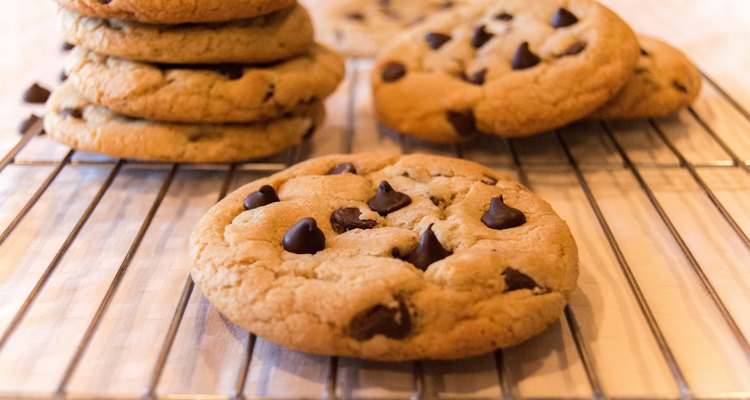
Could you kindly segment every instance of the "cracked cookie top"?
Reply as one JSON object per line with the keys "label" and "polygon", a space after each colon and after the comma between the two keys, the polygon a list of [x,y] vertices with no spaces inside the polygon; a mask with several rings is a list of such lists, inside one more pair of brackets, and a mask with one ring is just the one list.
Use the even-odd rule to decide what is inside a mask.
{"label": "cracked cookie top", "polygon": [[377,116],[385,125],[403,133],[434,141],[464,141],[478,131],[507,137],[527,135],[558,127],[587,115],[614,95],[626,82],[637,62],[638,46],[634,33],[619,17],[603,6],[591,0],[478,0],[429,19],[394,39],[381,53],[373,74],[374,99]]}
{"label": "cracked cookie top", "polygon": [[481,165],[459,159],[422,155],[396,157],[368,154],[330,156],[311,160],[242,187],[213,207],[194,230],[190,244],[194,281],[210,301],[228,318],[264,338],[290,348],[310,352],[386,360],[426,358],[448,359],[468,356],[515,344],[543,330],[559,316],[577,279],[577,249],[566,224],[554,212],[549,205],[520,184]]}

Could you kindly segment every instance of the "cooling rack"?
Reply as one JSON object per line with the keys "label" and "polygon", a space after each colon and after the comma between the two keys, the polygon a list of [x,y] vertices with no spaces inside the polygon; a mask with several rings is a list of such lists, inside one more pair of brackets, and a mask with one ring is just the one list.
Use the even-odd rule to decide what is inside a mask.
{"label": "cooling rack", "polygon": [[[486,136],[465,145],[431,145],[381,130],[374,121],[369,88],[370,61],[349,60],[347,79],[328,103],[329,121],[311,140],[280,155],[244,163],[202,165],[151,163],[115,159],[68,150],[31,129],[0,161],[0,398],[225,399],[584,399],[705,399],[750,398],[750,239],[750,114],[706,75],[702,95],[693,107],[670,118],[609,123],[583,122],[531,138],[506,140]],[[289,352],[254,336],[224,320],[192,285],[186,248],[190,229],[210,206],[240,184],[280,170],[296,162],[326,153],[373,151],[392,153],[426,152],[470,159],[514,175],[546,199],[570,225],[581,252],[581,278],[562,317],[541,335],[515,347],[464,360],[378,363]]]}

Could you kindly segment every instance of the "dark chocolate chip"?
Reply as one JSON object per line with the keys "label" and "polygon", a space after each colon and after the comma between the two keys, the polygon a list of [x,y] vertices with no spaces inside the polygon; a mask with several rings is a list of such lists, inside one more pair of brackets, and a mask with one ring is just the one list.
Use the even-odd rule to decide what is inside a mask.
{"label": "dark chocolate chip", "polygon": [[394,247],[391,251],[391,256],[395,258],[400,258],[400,251],[399,249]]}
{"label": "dark chocolate chip", "polygon": [[519,290],[526,289],[533,290],[541,287],[531,278],[527,275],[511,267],[509,267],[504,270],[502,274],[504,278],[505,284],[505,288],[504,292],[514,291]]}
{"label": "dark chocolate chip", "polygon": [[385,65],[381,71],[381,77],[384,82],[393,82],[397,81],[406,75],[406,67],[402,64],[398,62],[390,62]]}
{"label": "dark chocolate chip", "polygon": [[418,245],[414,251],[405,258],[406,261],[412,264],[421,270],[424,271],[433,263],[443,259],[451,255],[452,252],[444,248],[433,232],[432,229],[433,224],[430,224],[427,229],[423,232]]}
{"label": "dark chocolate chip", "polygon": [[218,66],[217,71],[218,72],[226,77],[230,80],[236,80],[241,78],[244,74],[244,69],[241,65],[228,64]]}
{"label": "dark chocolate chip", "polygon": [[640,54],[641,56],[650,57],[650,53],[645,50],[646,49],[640,48]]}
{"label": "dark chocolate chip", "polygon": [[551,25],[555,28],[560,28],[569,26],[574,24],[578,22],[578,18],[572,13],[564,8],[559,8],[553,16],[551,20]]}
{"label": "dark chocolate chip", "polygon": [[250,193],[246,198],[244,202],[245,210],[250,210],[264,206],[272,203],[279,202],[280,200],[276,192],[272,186],[268,185],[263,185],[258,191]]}
{"label": "dark chocolate chip", "polygon": [[23,134],[27,134],[32,127],[37,131],[30,134],[34,135],[43,134],[43,129],[42,118],[34,114],[31,114],[19,124],[17,129],[18,133]]}
{"label": "dark chocolate chip", "polygon": [[446,114],[447,121],[452,125],[458,136],[467,137],[477,132],[476,121],[472,110],[460,111],[462,112],[452,111],[447,111]]}
{"label": "dark chocolate chip", "polygon": [[486,31],[484,25],[476,28],[472,36],[471,40],[471,44],[473,48],[478,49],[488,42],[495,34]]}
{"label": "dark chocolate chip", "polygon": [[359,12],[350,12],[345,15],[346,18],[352,20],[359,21],[361,22],[365,20],[365,15]]}
{"label": "dark chocolate chip", "polygon": [[443,46],[446,43],[451,40],[451,36],[445,34],[434,32],[428,32],[424,37],[428,45],[431,49],[436,50]]}
{"label": "dark chocolate chip", "polygon": [[587,44],[586,42],[579,41],[574,43],[560,55],[561,57],[566,56],[571,56],[576,55],[580,53],[586,48]]}
{"label": "dark chocolate chip", "polygon": [[41,104],[45,103],[51,94],[49,90],[41,86],[34,82],[23,94],[23,100],[28,103],[37,104]]}
{"label": "dark chocolate chip", "polygon": [[504,204],[503,196],[501,195],[490,200],[489,210],[482,215],[481,220],[488,228],[499,230],[521,226],[526,222],[526,218],[522,211]]}
{"label": "dark chocolate chip", "polygon": [[510,21],[514,19],[513,15],[506,12],[501,12],[495,16],[495,19],[503,21]]}
{"label": "dark chocolate chip", "polygon": [[529,50],[529,46],[528,42],[523,42],[517,49],[513,58],[512,63],[512,70],[519,70],[529,68],[534,66],[540,63],[541,59],[536,55]]}
{"label": "dark chocolate chip", "polygon": [[111,3],[112,0],[98,0],[100,4],[104,4],[105,5]]}
{"label": "dark chocolate chip", "polygon": [[357,208],[348,207],[350,208],[342,208],[335,211],[330,218],[330,222],[334,231],[339,234],[355,229],[371,229],[375,227],[377,223],[376,221],[367,219],[365,220],[360,219],[361,211]]}
{"label": "dark chocolate chip", "polygon": [[672,86],[677,90],[683,93],[687,93],[688,92],[688,88],[686,86],[675,80],[672,81]]}
{"label": "dark chocolate chip", "polygon": [[349,335],[356,340],[361,341],[368,340],[379,334],[394,339],[402,339],[407,337],[411,331],[411,319],[408,308],[402,300],[398,300],[398,308],[393,308],[380,304],[363,311],[354,316],[349,325]]}
{"label": "dark chocolate chip", "polygon": [[263,102],[267,102],[268,101],[274,96],[275,92],[275,84],[273,83],[269,83],[267,89],[266,93],[264,97]]}
{"label": "dark chocolate chip", "polygon": [[68,75],[66,74],[64,70],[60,72],[59,78],[60,82],[64,82],[68,79]]}
{"label": "dark chocolate chip", "polygon": [[368,200],[369,207],[383,216],[407,206],[413,201],[411,199],[407,194],[394,190],[387,181],[382,181],[379,185],[376,195]]}
{"label": "dark chocolate chip", "polygon": [[481,182],[488,185],[493,186],[498,182],[498,179],[487,175],[484,175],[483,180],[482,178]]}
{"label": "dark chocolate chip", "polygon": [[283,246],[286,251],[298,254],[314,254],[325,248],[325,235],[317,226],[316,219],[307,217],[301,220],[287,231],[283,239]]}
{"label": "dark chocolate chip", "polygon": [[484,85],[487,70],[486,68],[469,75],[464,74],[466,73],[462,73],[461,78],[465,81],[472,84],[477,85]]}
{"label": "dark chocolate chip", "polygon": [[63,51],[69,51],[71,50],[76,46],[68,42],[64,42],[61,47]]}
{"label": "dark chocolate chip", "polygon": [[79,108],[64,108],[59,111],[59,115],[64,118],[68,117],[69,116],[78,119],[83,119],[83,110]]}
{"label": "dark chocolate chip", "polygon": [[430,198],[431,202],[436,206],[439,206],[442,201],[443,203],[443,200],[433,195],[431,195]]}
{"label": "dark chocolate chip", "polygon": [[356,167],[352,164],[347,162],[346,163],[342,163],[335,166],[328,171],[325,175],[338,175],[346,173],[351,173],[356,175],[357,173]]}

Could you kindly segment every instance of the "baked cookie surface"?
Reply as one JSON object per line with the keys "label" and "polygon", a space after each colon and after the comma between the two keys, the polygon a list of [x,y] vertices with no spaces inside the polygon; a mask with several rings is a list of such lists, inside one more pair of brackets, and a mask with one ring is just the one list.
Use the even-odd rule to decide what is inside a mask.
{"label": "baked cookie surface", "polygon": [[641,51],[638,64],[629,80],[619,93],[590,115],[589,119],[613,119],[658,117],[667,115],[686,107],[698,96],[701,86],[701,76],[698,70],[683,53],[663,41],[639,35],[638,39],[641,45]]}
{"label": "baked cookie surface", "polygon": [[52,138],[77,150],[101,153],[116,157],[146,160],[178,162],[224,162],[239,161],[274,154],[298,143],[322,123],[324,112],[322,104],[318,103],[303,107],[282,118],[253,124],[202,124],[196,125],[156,122],[133,119],[118,115],[102,107],[93,104],[78,94],[71,84],[66,82],[54,92],[48,102],[45,120],[45,130]]}
{"label": "baked cookie surface", "polygon": [[70,80],[83,96],[118,113],[133,117],[163,121],[186,122],[246,122],[278,117],[299,106],[322,100],[334,91],[344,76],[344,62],[338,54],[322,46],[315,45],[306,53],[296,58],[264,66],[249,66],[233,64],[217,65],[199,65],[147,64],[103,55],[77,47],[71,54],[66,70]]}
{"label": "baked cookie surface", "polygon": [[292,7],[277,11],[271,14],[248,19],[223,23],[207,24],[155,25],[122,20],[88,17],[60,7],[57,13],[57,23],[65,41],[104,54],[138,61],[162,63],[266,63],[288,58],[304,53],[312,45],[314,33],[311,20],[306,10],[297,4]]}
{"label": "baked cookie surface", "polygon": [[347,0],[337,2],[318,9],[312,9],[317,23],[319,40],[327,45],[349,56],[374,57],[385,44],[408,27],[420,22],[430,15],[452,9],[458,1],[449,0]]}
{"label": "baked cookie surface", "polygon": [[264,338],[288,348],[316,353],[349,356],[378,360],[449,359],[478,354],[518,343],[541,331],[558,318],[577,279],[577,250],[569,229],[548,204],[520,184],[481,165],[462,160],[425,155],[395,156],[358,154],[323,157],[304,162],[272,176],[245,185],[221,201],[204,216],[191,235],[192,278],[213,305],[229,319]]}
{"label": "baked cookie surface", "polygon": [[600,4],[587,0],[479,0],[431,18],[395,39],[381,54],[373,74],[373,85],[376,114],[383,124],[397,131],[431,141],[446,142],[466,139],[477,131],[508,137],[522,136],[555,128],[588,115],[620,90],[631,74],[638,58],[638,43],[632,30],[616,15]]}
{"label": "baked cookie surface", "polygon": [[84,15],[102,18],[114,18],[154,24],[175,24],[188,23],[219,22],[253,17],[267,14],[295,4],[295,0],[203,0],[199,1],[191,0],[55,0],[60,6]]}

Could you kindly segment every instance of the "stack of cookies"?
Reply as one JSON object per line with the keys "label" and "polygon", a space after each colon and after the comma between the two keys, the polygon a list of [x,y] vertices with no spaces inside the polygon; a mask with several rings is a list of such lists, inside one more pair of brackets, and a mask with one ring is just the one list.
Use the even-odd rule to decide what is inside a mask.
{"label": "stack of cookies", "polygon": [[554,129],[576,120],[658,117],[669,114],[689,105],[698,94],[701,84],[700,73],[682,53],[663,42],[646,37],[637,37],[628,25],[610,10],[593,0],[478,0],[466,1],[426,0],[412,1],[390,0],[344,0],[319,12],[317,19],[328,24],[321,26],[320,38],[326,43],[352,56],[378,56],[373,82],[376,113],[382,124],[398,132],[435,142],[451,142],[469,139],[479,132],[508,137],[523,136]]}
{"label": "stack of cookies", "polygon": [[338,54],[314,42],[313,26],[307,11],[293,0],[231,0],[192,2],[173,0],[59,0],[58,23],[65,40],[75,46],[65,70],[68,80],[49,98],[45,127],[50,136],[76,149],[102,153],[117,157],[177,162],[229,162],[270,155],[299,143],[311,134],[324,118],[323,100],[335,90],[344,75],[343,61]]}

